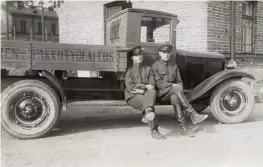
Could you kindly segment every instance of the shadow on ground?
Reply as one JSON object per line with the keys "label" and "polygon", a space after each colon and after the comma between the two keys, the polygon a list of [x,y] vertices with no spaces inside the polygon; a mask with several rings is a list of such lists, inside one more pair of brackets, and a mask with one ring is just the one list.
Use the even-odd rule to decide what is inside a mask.
{"label": "shadow on ground", "polygon": [[[71,134],[75,134],[88,131],[99,130],[130,128],[143,127],[147,127],[147,125],[141,122],[141,114],[127,106],[123,107],[95,107],[75,106],[71,106],[68,112],[62,114],[61,118],[57,125],[49,136],[62,136]],[[156,111],[158,120],[160,125],[160,130],[165,129],[166,133],[164,134],[167,136],[180,136],[180,129],[177,123],[175,115],[173,112],[172,107],[165,107],[157,107]],[[215,126],[220,124],[212,115],[208,108],[202,113],[208,114],[209,118],[199,125],[198,125],[201,131],[205,131],[205,133],[217,133]],[[258,111],[262,109],[262,106],[256,106],[255,110],[258,110],[252,114],[245,122],[246,123],[258,121],[263,121],[263,113]],[[189,124],[190,128],[194,125]]]}

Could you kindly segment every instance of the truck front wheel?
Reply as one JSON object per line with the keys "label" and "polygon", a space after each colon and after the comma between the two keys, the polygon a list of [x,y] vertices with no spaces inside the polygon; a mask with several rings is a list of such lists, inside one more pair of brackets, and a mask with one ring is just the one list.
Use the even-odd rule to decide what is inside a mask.
{"label": "truck front wheel", "polygon": [[242,81],[240,80],[232,79],[224,82],[217,86],[217,87],[212,93],[210,101],[211,105],[211,110],[213,115],[216,119],[222,123],[232,124],[236,123],[240,123],[246,120],[249,115],[253,112],[253,110],[255,103],[255,99],[254,94],[252,90],[249,86],[249,85]]}
{"label": "truck front wheel", "polygon": [[6,88],[2,93],[1,98],[1,104],[2,102],[1,111],[1,120],[2,128],[10,135],[16,138],[21,139],[30,139],[35,138],[42,137],[48,133],[55,125],[59,117],[61,108],[59,99],[57,95],[54,90],[44,83],[37,80],[23,80],[15,83]]}

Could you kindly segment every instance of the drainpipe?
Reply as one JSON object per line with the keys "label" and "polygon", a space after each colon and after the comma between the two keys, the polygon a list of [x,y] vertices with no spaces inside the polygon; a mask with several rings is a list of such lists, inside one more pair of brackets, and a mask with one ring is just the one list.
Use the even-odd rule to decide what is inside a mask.
{"label": "drainpipe", "polygon": [[231,1],[230,9],[231,9],[230,25],[230,35],[231,33],[230,38],[230,56],[231,60],[234,60],[235,58],[235,36],[236,32],[235,34],[236,18],[236,3],[235,1]]}

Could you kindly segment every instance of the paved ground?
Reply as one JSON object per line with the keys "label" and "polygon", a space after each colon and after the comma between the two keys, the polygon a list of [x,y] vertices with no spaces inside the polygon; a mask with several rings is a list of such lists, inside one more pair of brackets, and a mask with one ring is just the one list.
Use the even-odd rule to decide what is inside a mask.
{"label": "paved ground", "polygon": [[[201,132],[194,138],[180,136],[180,131],[174,119],[174,115],[171,107],[158,107],[157,112],[161,126],[160,130],[167,136],[167,139],[162,141],[151,139],[148,127],[140,122],[141,115],[129,107],[87,107],[79,105],[70,106],[70,111],[63,114],[58,126],[54,130],[48,137],[40,139],[22,141],[14,139],[8,136],[3,132],[1,134],[2,144],[2,167],[62,167],[81,167],[85,166],[92,167],[108,166],[117,167],[167,167],[234,167],[263,167],[263,104],[257,104],[254,112],[245,123],[232,125],[219,124],[211,115],[201,126],[207,129],[205,132]],[[209,113],[209,109],[205,112]]]}

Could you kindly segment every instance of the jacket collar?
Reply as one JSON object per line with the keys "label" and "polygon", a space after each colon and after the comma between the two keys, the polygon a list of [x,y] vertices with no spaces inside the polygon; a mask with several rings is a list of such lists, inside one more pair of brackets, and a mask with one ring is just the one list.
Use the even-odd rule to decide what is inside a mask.
{"label": "jacket collar", "polygon": [[161,64],[166,66],[169,65],[168,61],[163,61],[165,60],[160,59],[160,62]]}

